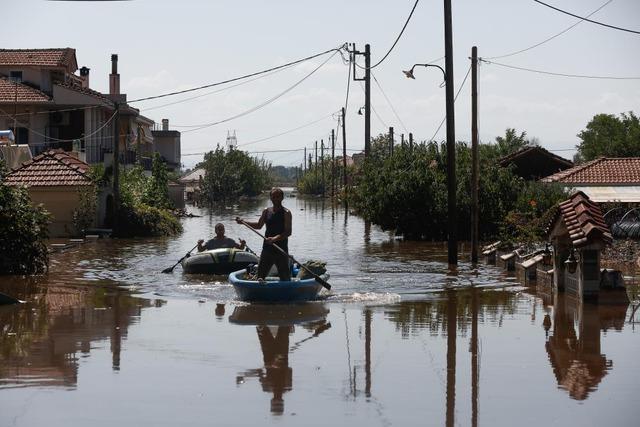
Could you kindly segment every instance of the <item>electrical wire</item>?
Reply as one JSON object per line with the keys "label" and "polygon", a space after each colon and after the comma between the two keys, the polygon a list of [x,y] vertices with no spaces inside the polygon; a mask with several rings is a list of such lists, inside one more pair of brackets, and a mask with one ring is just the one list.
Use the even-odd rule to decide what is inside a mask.
{"label": "electrical wire", "polygon": [[328,118],[333,116],[336,112],[333,112],[316,120],[289,130],[281,132],[277,134],[268,137],[262,138],[242,144],[238,144],[238,147],[242,146],[246,146],[265,141],[281,136],[288,134],[306,127],[310,126]]}
{"label": "electrical wire", "polygon": [[575,78],[596,79],[619,80],[640,80],[640,77],[629,77],[607,76],[582,75],[561,73],[532,69],[510,65],[500,63],[492,61],[487,60],[483,58],[479,58],[480,61],[486,63],[523,71],[527,71],[540,74],[550,75],[564,77]]}
{"label": "electrical wire", "polygon": [[142,109],[145,112],[169,106],[178,104],[207,96],[218,93],[240,86],[250,83],[263,78],[268,77],[288,68],[282,68],[275,71],[257,76],[257,77],[229,86],[213,91],[191,97],[186,98],[176,101],[169,103],[163,104]]}
{"label": "electrical wire", "polygon": [[385,61],[385,60],[395,47],[400,39],[409,23],[414,12],[420,0],[416,0],[416,1],[406,21],[396,39],[389,50],[387,52],[383,57],[382,59],[378,61],[375,65],[371,66],[370,65],[370,69],[376,68],[378,66],[383,62]]}
{"label": "electrical wire", "polygon": [[293,85],[282,92],[265,101],[258,105],[233,116],[214,122],[198,125],[189,125],[194,128],[181,132],[186,133],[196,131],[233,120],[242,117],[258,110],[272,103],[286,94],[295,88],[310,77],[330,60],[334,57],[337,52],[333,52],[335,53]]}
{"label": "electrical wire", "polygon": [[640,31],[637,31],[611,25],[596,21],[585,18],[587,17],[582,17],[550,5],[539,0],[532,0],[535,2],[557,11],[588,22],[610,28],[618,30],[636,34],[640,34]]}
{"label": "electrical wire", "polygon": [[[386,123],[381,117],[378,113],[373,104],[374,103],[370,103],[370,106],[375,115],[380,123],[386,128],[388,127]],[[362,82],[359,82],[360,88],[361,86],[362,91],[366,93],[363,85]]]}
{"label": "electrical wire", "polygon": [[[584,17],[572,25],[560,32],[538,43],[523,49],[506,54],[490,57],[485,58],[487,59],[498,59],[513,56],[522,53],[540,46],[546,43],[567,32],[584,21]],[[609,0],[592,12],[585,17],[588,18],[595,14],[613,1],[614,0]]]}
{"label": "electrical wire", "polygon": [[267,73],[273,71],[284,68],[307,61],[324,55],[333,52],[335,53],[345,48],[345,45],[341,45],[340,47],[331,49],[294,61],[275,67],[264,70],[214,83],[208,84],[193,88],[158,95],[135,99],[128,102],[129,104],[148,100],[161,98],[195,91],[225,84]]}
{"label": "electrical wire", "polygon": [[410,133],[409,132],[406,126],[398,114],[396,110],[388,97],[384,91],[381,85],[373,73],[371,73],[372,78],[373,77],[374,81],[380,90],[396,117],[404,129],[406,133]]}
{"label": "electrical wire", "polygon": [[108,120],[106,120],[104,124],[93,132],[87,135],[84,135],[80,138],[68,139],[64,139],[54,138],[45,134],[40,133],[35,130],[31,128],[25,123],[18,120],[14,117],[9,114],[4,110],[0,109],[0,113],[4,114],[5,116],[9,117],[24,128],[36,135],[41,136],[45,138],[49,141],[58,142],[72,142],[78,139],[84,139],[89,138],[98,133],[103,129],[112,121],[115,116],[117,112],[114,112]]}
{"label": "electrical wire", "polygon": [[[470,66],[455,96],[454,97],[454,104],[457,99],[469,75],[471,70],[471,66]],[[441,122],[437,129],[429,141],[433,141],[435,137],[438,133],[445,122],[446,120],[446,114],[445,116]]]}

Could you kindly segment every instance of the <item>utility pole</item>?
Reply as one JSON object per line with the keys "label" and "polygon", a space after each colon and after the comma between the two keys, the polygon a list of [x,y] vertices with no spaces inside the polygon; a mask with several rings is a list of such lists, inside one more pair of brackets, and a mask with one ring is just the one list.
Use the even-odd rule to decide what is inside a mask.
{"label": "utility pole", "polygon": [[315,142],[315,170],[314,168],[315,176],[315,180],[317,184],[318,176],[318,148],[317,139]]}
{"label": "utility pole", "polygon": [[458,262],[457,241],[456,185],[455,132],[454,87],[452,20],[451,0],[444,0],[445,56],[446,122],[447,169],[448,214],[448,263],[450,267],[456,267]]}
{"label": "utility pole", "polygon": [[394,147],[394,129],[393,127],[389,127],[389,155],[391,156],[393,155]]}
{"label": "utility pole", "polygon": [[354,50],[351,52],[355,55],[364,55],[365,59],[365,78],[356,78],[356,66],[353,67],[353,77],[354,81],[364,81],[365,85],[365,103],[364,107],[365,123],[365,157],[369,157],[371,146],[371,98],[370,75],[370,44],[365,44],[365,52],[360,52],[355,49],[355,43],[354,45]]}
{"label": "utility pole", "polygon": [[477,47],[473,45],[472,50],[471,66],[472,68],[471,82],[472,88],[471,92],[472,98],[472,159],[471,194],[472,203],[471,212],[471,260],[472,264],[477,264],[478,260],[479,207],[478,202],[479,180],[478,136],[477,117],[478,113],[477,84]]}
{"label": "utility pole", "polygon": [[401,134],[401,147],[404,148],[405,142],[404,134]]}
{"label": "utility pole", "polygon": [[347,157],[346,150],[346,124],[345,109],[344,107],[341,109],[342,113],[342,125],[343,147],[343,190],[345,194],[345,199],[346,201],[347,178],[347,164],[346,155]]}
{"label": "utility pole", "polygon": [[332,201],[334,200],[335,196],[335,131],[333,128],[331,131],[331,144],[332,152],[331,175],[331,195]]}
{"label": "utility pole", "polygon": [[324,156],[324,143],[322,138],[321,141],[321,177],[322,195],[324,198],[325,194],[325,185]]}
{"label": "utility pole", "polygon": [[120,105],[118,102],[114,102],[115,113],[114,122],[113,149],[113,194],[112,217],[112,227],[113,233],[117,235],[118,229],[118,214],[120,207],[119,169],[120,139]]}
{"label": "utility pole", "polygon": [[305,173],[307,169],[307,150],[305,146],[304,149],[304,156],[303,158],[304,168]]}
{"label": "utility pole", "polygon": [[308,155],[308,169],[310,172],[312,165],[312,155],[310,152]]}
{"label": "utility pole", "polygon": [[411,133],[409,133],[409,149],[412,150],[413,148],[413,134]]}

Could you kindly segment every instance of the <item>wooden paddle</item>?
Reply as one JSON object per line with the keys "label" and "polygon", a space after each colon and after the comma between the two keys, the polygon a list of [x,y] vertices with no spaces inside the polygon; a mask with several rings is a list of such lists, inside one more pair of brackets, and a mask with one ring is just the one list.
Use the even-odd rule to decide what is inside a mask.
{"label": "wooden paddle", "polygon": [[162,273],[171,273],[176,266],[182,262],[185,258],[189,256],[192,251],[199,245],[197,243],[190,251],[175,264],[172,267],[162,270]]}
{"label": "wooden paddle", "polygon": [[1,293],[0,294],[0,305],[6,305],[13,304],[22,303],[22,301],[8,295]]}
{"label": "wooden paddle", "polygon": [[[315,280],[328,290],[331,290],[331,285],[323,279],[294,258],[294,257],[286,252],[278,246],[274,244],[271,245],[274,247],[284,255],[288,257],[292,262],[296,263],[314,277]],[[241,223],[246,226],[259,236],[266,241],[266,237],[256,230],[243,220],[240,220]]]}

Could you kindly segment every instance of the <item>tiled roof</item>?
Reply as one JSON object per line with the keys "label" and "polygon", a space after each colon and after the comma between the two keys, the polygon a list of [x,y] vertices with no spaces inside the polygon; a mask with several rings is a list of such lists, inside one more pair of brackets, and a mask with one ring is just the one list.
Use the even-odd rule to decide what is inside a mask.
{"label": "tiled roof", "polygon": [[525,157],[530,154],[536,152],[542,154],[547,157],[553,160],[569,167],[573,166],[573,162],[569,160],[552,153],[544,148],[536,145],[535,145],[522,148],[510,154],[499,159],[499,165],[505,166],[519,158]]}
{"label": "tiled roof", "polygon": [[75,52],[75,49],[69,48],[51,48],[47,49],[0,49],[0,65],[30,66],[53,67],[65,67],[70,74],[74,72],[78,69]]}
{"label": "tiled roof", "polygon": [[578,191],[567,200],[559,204],[558,209],[554,218],[549,227],[549,231],[561,217],[568,231],[570,239],[574,247],[580,247],[591,243],[595,240],[601,240],[607,243],[612,243],[612,236],[608,226],[605,222],[599,205],[591,201],[585,193]]}
{"label": "tiled roof", "polygon": [[8,185],[33,187],[50,186],[80,186],[91,185],[91,180],[87,174],[89,168],[88,164],[76,158],[60,149],[55,150],[50,150],[35,157],[10,173],[5,177],[5,181]]}
{"label": "tiled roof", "polygon": [[81,93],[94,97],[110,105],[114,103],[106,96],[102,93],[89,88],[83,87],[76,82],[56,82],[55,85],[62,87]]}
{"label": "tiled roof", "polygon": [[640,157],[616,158],[610,158],[602,157],[594,160],[554,174],[542,179],[543,182],[556,182],[570,184],[592,184],[596,185],[611,184],[640,184]]}
{"label": "tiled roof", "polygon": [[51,98],[43,92],[21,83],[16,83],[5,77],[0,76],[0,103],[16,103],[16,98],[18,103],[44,103],[51,102]]}

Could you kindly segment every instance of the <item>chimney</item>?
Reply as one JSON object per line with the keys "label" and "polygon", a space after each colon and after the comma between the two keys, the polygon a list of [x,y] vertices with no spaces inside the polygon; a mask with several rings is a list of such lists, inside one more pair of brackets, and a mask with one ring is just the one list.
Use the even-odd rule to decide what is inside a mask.
{"label": "chimney", "polygon": [[112,71],[109,77],[109,95],[120,95],[120,77],[117,71],[118,54],[111,54]]}
{"label": "chimney", "polygon": [[164,131],[168,131],[169,129],[169,120],[167,119],[162,119],[162,130]]}
{"label": "chimney", "polygon": [[80,75],[82,79],[82,87],[85,88],[89,88],[89,74],[90,70],[88,67],[84,66],[80,69]]}

